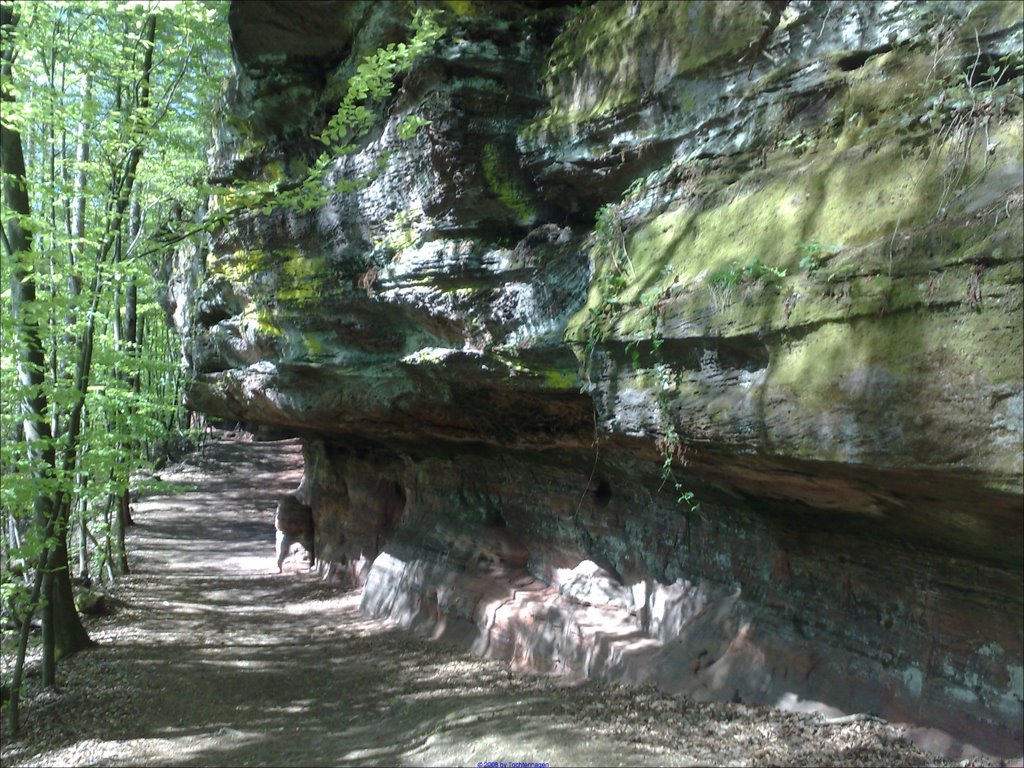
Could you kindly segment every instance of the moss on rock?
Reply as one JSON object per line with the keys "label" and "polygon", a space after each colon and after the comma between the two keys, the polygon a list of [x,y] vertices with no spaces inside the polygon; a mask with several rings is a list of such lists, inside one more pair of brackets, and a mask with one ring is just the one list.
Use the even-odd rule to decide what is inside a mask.
{"label": "moss on rock", "polygon": [[[825,149],[801,158],[782,152],[762,172],[747,175],[710,193],[703,201],[681,205],[638,225],[626,238],[631,274],[614,296],[605,295],[601,277],[617,267],[607,259],[596,265],[587,304],[571,319],[565,336],[578,340],[586,338],[584,327],[612,301],[619,306],[615,311],[619,332],[633,333],[649,325],[641,296],[653,291],[687,297],[691,317],[716,313],[733,332],[749,332],[783,325],[791,313],[782,305],[790,291],[799,291],[804,298],[799,311],[805,312],[810,293],[804,285],[809,270],[801,266],[802,244],[827,243],[829,248],[856,254],[857,259],[835,258],[818,273],[818,281],[841,281],[855,276],[890,271],[889,257],[901,253],[898,271],[926,271],[938,266],[931,260],[935,247],[908,251],[903,239],[937,218],[943,199],[951,199],[948,178],[952,169],[967,179],[983,179],[989,160],[979,135],[975,149],[962,168],[951,168],[961,149],[954,139],[931,151],[894,142],[877,148]],[[984,249],[985,236],[974,226],[952,226],[929,234],[928,245],[939,243],[944,248],[942,263],[961,262],[975,249]],[[717,291],[707,277],[753,262],[787,276],[771,284]],[[1009,120],[990,129],[989,141],[1006,146],[1007,161],[1020,163],[1021,128],[1019,121]],[[861,285],[861,304],[872,291],[880,304],[886,285]],[[961,207],[971,201],[969,187],[960,196]]]}
{"label": "moss on rock", "polygon": [[598,2],[569,23],[552,47],[544,80],[545,89],[551,101],[551,108],[523,131],[528,137],[544,131],[561,132],[600,117],[636,101],[671,78],[702,69],[722,57],[738,57],[759,34],[762,20],[754,3],[651,0],[643,3]]}
{"label": "moss on rock", "polygon": [[481,163],[488,186],[502,204],[516,215],[518,224],[525,225],[536,219],[528,196],[512,169],[507,167],[506,154],[501,152],[497,146],[489,142],[482,150]]}

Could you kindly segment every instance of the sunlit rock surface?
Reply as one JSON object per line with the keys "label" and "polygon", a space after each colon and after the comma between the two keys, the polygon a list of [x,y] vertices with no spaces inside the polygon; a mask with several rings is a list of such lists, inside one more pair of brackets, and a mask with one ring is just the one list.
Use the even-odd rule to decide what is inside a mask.
{"label": "sunlit rock surface", "polygon": [[[357,151],[334,162],[331,178],[366,179],[364,188],[312,211],[242,215],[198,250],[180,253],[168,305],[188,337],[193,407],[276,434],[305,437],[305,496],[316,516],[318,561],[330,573],[364,585],[364,610],[529,667],[659,684],[692,695],[838,713],[867,712],[915,724],[922,742],[957,753],[967,744],[1005,757],[1022,753],[1024,396],[1022,338],[1022,11],[1015,3],[653,3],[440,3],[445,38],[405,76]],[[297,182],[319,150],[315,141],[360,57],[408,35],[402,3],[233,3],[230,17],[237,60],[211,154],[211,177],[221,185],[237,179]],[[411,113],[432,122],[404,141],[396,128]]]}

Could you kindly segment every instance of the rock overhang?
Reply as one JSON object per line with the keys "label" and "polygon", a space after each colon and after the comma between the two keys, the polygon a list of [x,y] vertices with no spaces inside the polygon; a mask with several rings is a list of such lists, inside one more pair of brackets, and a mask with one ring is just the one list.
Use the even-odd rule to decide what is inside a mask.
{"label": "rock overhang", "polygon": [[[644,580],[710,590],[732,622],[728,640],[752,649],[755,626],[765,627],[761,659],[830,653],[883,693],[845,698],[957,730],[953,708],[967,706],[961,738],[975,731],[1007,754],[1020,750],[1019,691],[1021,594],[1022,378],[1020,183],[1022,147],[1012,65],[988,90],[986,129],[955,135],[940,123],[966,119],[937,100],[956,83],[930,72],[935,61],[957,63],[979,47],[992,63],[1011,53],[1024,25],[1008,8],[977,3],[940,19],[910,4],[823,7],[793,1],[760,60],[736,63],[762,25],[755,3],[726,12],[712,4],[641,3],[639,21],[629,4],[600,4],[569,23],[551,47],[553,11],[536,4],[444,18],[452,37],[412,69],[374,134],[334,167],[341,177],[388,165],[360,192],[307,214],[252,215],[215,239],[204,295],[194,317],[200,371],[189,397],[202,410],[307,436],[307,473],[327,561],[369,563],[384,552],[417,572],[415,588],[380,579],[370,593],[415,604],[451,575],[504,562],[463,563],[451,552],[415,551],[415,541],[452,516],[527,542],[526,575],[550,587],[563,571],[593,561],[625,590]],[[242,80],[224,122],[250,108],[275,114],[223,132],[215,173],[302,173],[300,134],[312,130],[307,117],[355,62],[334,59],[392,40],[400,20],[363,20],[369,9],[323,5],[310,14],[338,14],[315,32],[335,31],[333,43],[310,43],[314,57],[288,74],[298,36],[259,44],[267,7],[231,11],[242,38]],[[734,668],[762,681],[743,694],[776,704],[791,696],[843,701],[835,680],[820,679],[798,691],[756,671],[746,650]],[[366,520],[377,485],[353,496],[360,472],[402,492],[373,525]],[[397,120],[415,112],[432,121],[405,148],[396,136]],[[657,18],[658,39],[683,41],[674,50],[638,43],[640,32]],[[693,50],[690,34],[707,26],[724,45]],[[457,610],[443,598],[416,622]],[[628,676],[656,675],[650,653]],[[592,215],[603,208],[612,228],[594,233]],[[704,670],[694,639],[680,653]],[[512,633],[504,646],[510,654],[531,640]],[[979,660],[985,637],[1000,650]],[[966,22],[983,25],[976,42]]]}

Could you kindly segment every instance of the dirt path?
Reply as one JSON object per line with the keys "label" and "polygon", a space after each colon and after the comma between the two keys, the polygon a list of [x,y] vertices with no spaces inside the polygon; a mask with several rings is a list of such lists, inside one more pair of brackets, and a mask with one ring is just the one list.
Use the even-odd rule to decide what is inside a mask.
{"label": "dirt path", "polygon": [[300,570],[277,575],[273,547],[273,495],[294,489],[302,473],[298,442],[252,443],[222,438],[163,478],[197,487],[174,496],[154,496],[138,501],[129,543],[134,573],[115,587],[116,612],[88,625],[100,647],[74,656],[60,667],[60,693],[25,692],[25,738],[3,746],[3,765],[471,765],[492,762],[562,765],[935,764],[936,760],[904,742],[895,728],[871,721],[828,727],[817,718],[737,705],[697,704],[655,692],[510,674],[503,664],[482,661],[359,615],[357,593],[341,593]]}

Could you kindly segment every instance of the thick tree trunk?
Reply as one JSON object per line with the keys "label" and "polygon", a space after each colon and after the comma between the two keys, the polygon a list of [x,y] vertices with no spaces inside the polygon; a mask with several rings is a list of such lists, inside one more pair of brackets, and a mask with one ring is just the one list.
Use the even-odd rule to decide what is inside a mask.
{"label": "thick tree trunk", "polygon": [[129,505],[130,493],[128,488],[124,488],[119,496],[118,513],[116,517],[114,536],[114,553],[117,565],[117,571],[124,576],[130,572],[125,541],[126,526],[130,520]]}
{"label": "thick tree trunk", "polygon": [[[95,645],[82,624],[75,604],[70,574],[66,525],[61,525],[60,529],[53,532],[57,541],[50,555],[49,561],[53,566],[51,573],[52,583],[52,600],[54,635],[54,652],[56,661],[78,651]],[[64,504],[57,523],[66,522],[69,518],[70,498]]]}
{"label": "thick tree trunk", "polygon": [[[43,572],[40,613],[42,630],[42,651],[40,669],[41,684],[46,687],[55,687],[56,683],[55,671],[56,667],[56,636],[53,598],[54,590],[54,580],[52,572],[44,568]],[[26,619],[26,624],[31,624],[31,615]]]}
{"label": "thick tree trunk", "polygon": [[[43,386],[45,355],[34,310],[36,299],[36,276],[31,264],[32,232],[22,227],[22,217],[27,221],[31,213],[27,191],[25,162],[20,133],[0,122],[0,169],[3,173],[3,199],[5,209],[17,215],[9,218],[3,231],[3,245],[13,265],[11,291],[15,330],[18,343],[18,378],[28,394],[22,404],[24,434],[34,471],[41,481],[53,477],[56,459],[47,411],[48,405]],[[45,548],[36,566],[38,586],[36,597],[44,599],[42,680],[45,685],[52,685],[55,678],[54,662],[55,654],[51,587],[54,579],[47,577],[48,553]],[[33,503],[36,525],[42,530],[53,531],[56,512],[52,497],[41,491]],[[2,52],[2,75],[4,83],[10,81],[14,50],[7,46]],[[18,19],[11,6],[0,6],[0,23],[14,30]],[[14,102],[13,95],[5,88],[0,97],[6,103]],[[31,604],[22,631],[27,631],[35,604]],[[14,689],[12,699],[19,692]]]}

